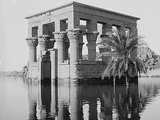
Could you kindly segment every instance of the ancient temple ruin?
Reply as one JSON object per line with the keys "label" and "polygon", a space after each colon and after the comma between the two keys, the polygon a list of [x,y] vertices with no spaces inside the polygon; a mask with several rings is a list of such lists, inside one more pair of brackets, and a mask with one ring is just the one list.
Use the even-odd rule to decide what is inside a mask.
{"label": "ancient temple ruin", "polygon": [[[75,2],[71,2],[71,3],[40,13],[27,17],[26,18],[28,22],[28,35],[26,40],[28,44],[29,48],[28,72],[28,76],[32,78],[37,78],[51,76],[52,80],[57,77],[60,78],[99,78],[104,70],[107,64],[103,57],[100,61],[96,59],[96,45],[97,39],[100,35],[102,39],[106,36],[108,32],[112,30],[113,26],[118,29],[123,26],[127,28],[131,31],[133,30],[137,30],[137,21],[139,18],[119,13],[99,8]],[[82,53],[84,45],[84,39],[88,40],[86,46],[88,53],[87,59],[84,59]],[[103,47],[99,47],[99,52],[106,51]],[[102,26],[99,32],[98,30],[98,25]]]}

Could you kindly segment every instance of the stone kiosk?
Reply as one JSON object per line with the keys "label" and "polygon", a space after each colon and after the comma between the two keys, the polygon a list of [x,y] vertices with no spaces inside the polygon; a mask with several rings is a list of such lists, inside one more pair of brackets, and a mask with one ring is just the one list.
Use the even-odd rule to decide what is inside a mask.
{"label": "stone kiosk", "polygon": [[[118,28],[122,26],[127,28],[131,31],[136,30],[137,32],[137,21],[139,18],[110,11],[103,9],[83,4],[75,2],[71,2],[71,3],[43,12],[27,17],[26,18],[28,22],[28,35],[26,40],[28,44],[29,48],[28,73],[29,78],[40,78],[45,71],[46,77],[49,76],[53,79],[57,77],[60,78],[100,78],[102,73],[105,68],[107,63],[104,56],[101,61],[96,59],[96,44],[98,36],[101,36],[102,41],[106,36],[108,32],[112,30],[113,26]],[[88,50],[88,59],[83,59],[82,53],[84,45],[84,38],[86,38],[87,42],[86,46]],[[100,52],[109,50],[99,45],[99,50]],[[98,24],[102,25],[101,32],[98,31]]]}

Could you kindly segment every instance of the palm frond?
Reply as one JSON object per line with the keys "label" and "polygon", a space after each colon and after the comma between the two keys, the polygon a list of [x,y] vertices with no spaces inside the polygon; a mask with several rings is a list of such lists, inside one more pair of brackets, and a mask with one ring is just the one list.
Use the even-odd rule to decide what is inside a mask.
{"label": "palm frond", "polygon": [[117,76],[122,77],[122,76],[127,74],[129,70],[134,69],[136,73],[137,73],[141,74],[142,72],[146,73],[147,71],[146,67],[142,60],[140,60],[137,56],[137,49],[143,45],[145,43],[141,42],[138,42],[144,37],[137,37],[137,33],[135,32],[134,32],[130,34],[126,32],[125,28],[122,28],[118,30],[113,30],[113,31],[112,35],[107,38],[103,45],[110,46],[112,50],[107,52],[106,56],[108,54],[112,55],[113,59],[109,63],[103,74],[103,76],[112,77],[112,76],[115,77]]}

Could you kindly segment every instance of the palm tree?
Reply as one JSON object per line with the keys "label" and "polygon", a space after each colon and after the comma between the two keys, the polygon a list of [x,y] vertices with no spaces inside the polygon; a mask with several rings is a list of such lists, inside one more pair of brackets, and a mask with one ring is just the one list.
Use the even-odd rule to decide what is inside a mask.
{"label": "palm tree", "polygon": [[143,42],[138,42],[140,41],[142,37],[138,37],[136,33],[137,32],[131,32],[126,29],[126,28],[123,27],[118,30],[119,29],[113,29],[111,33],[107,35],[106,39],[101,42],[100,44],[107,47],[108,46],[112,47],[111,48],[111,50],[107,52],[103,53],[103,55],[109,55],[109,53],[112,57],[107,66],[102,76],[102,78],[107,77],[114,77],[114,84],[115,82],[115,77],[117,77],[121,78],[122,76],[125,77],[126,81],[126,84],[128,84],[128,76],[134,75],[131,73],[135,73],[134,76],[138,76],[139,73],[139,76],[142,72],[145,73],[147,72],[146,66],[145,65],[141,59],[137,57],[137,50],[142,44],[143,46]]}

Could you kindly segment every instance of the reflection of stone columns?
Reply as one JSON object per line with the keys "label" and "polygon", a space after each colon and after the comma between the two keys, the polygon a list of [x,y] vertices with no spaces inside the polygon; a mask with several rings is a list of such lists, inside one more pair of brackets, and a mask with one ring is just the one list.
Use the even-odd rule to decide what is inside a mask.
{"label": "reflection of stone columns", "polygon": [[56,40],[55,44],[55,48],[58,49],[58,61],[59,63],[63,63],[64,59],[64,42],[63,44],[65,36],[66,33],[64,32],[55,32],[54,34],[55,42]]}
{"label": "reflection of stone columns", "polygon": [[41,83],[41,93],[42,107],[42,113],[43,117],[46,117],[43,119],[48,118],[49,118],[51,114],[51,110],[50,112],[51,108],[51,105],[50,107],[51,103],[51,82],[47,82],[49,83]]}
{"label": "reflection of stone columns", "polygon": [[86,33],[86,35],[88,43],[87,45],[88,49],[88,60],[93,61],[97,60],[96,59],[96,43],[97,37],[99,33],[97,32],[89,32],[91,33]]}
{"label": "reflection of stone columns", "polygon": [[38,39],[36,38],[31,37],[33,38],[29,38],[25,39],[27,40],[27,43],[29,47],[29,62],[36,62],[37,60],[37,52],[36,48],[38,44]]}
{"label": "reflection of stone columns", "polygon": [[32,81],[28,81],[30,82],[27,82],[26,86],[27,85],[28,99],[29,104],[28,102],[29,106],[29,120],[39,119],[38,112],[40,111],[37,111],[39,105],[37,104],[39,104],[38,101],[38,95],[40,91],[39,92],[38,85],[39,85],[37,82],[36,86],[34,83],[34,85],[30,83]]}
{"label": "reflection of stone columns", "polygon": [[57,116],[58,119],[56,120],[64,120],[63,117],[63,102],[61,102],[60,104],[59,102],[58,109],[58,118]]}
{"label": "reflection of stone columns", "polygon": [[89,107],[89,120],[95,120],[93,119],[97,120],[97,105],[96,101],[97,103],[96,99],[92,99],[88,102],[90,102]]}
{"label": "reflection of stone columns", "polygon": [[70,63],[77,63],[78,62],[79,54],[79,38],[81,34],[80,35],[80,30],[78,29],[72,29],[74,30],[69,30],[67,34],[70,42]]}
{"label": "reflection of stone columns", "polygon": [[73,84],[71,84],[70,89],[70,115],[71,113],[70,117],[71,115],[71,120],[80,120],[78,118],[79,114],[78,116],[79,112],[78,114],[79,110],[77,110],[81,108],[77,105],[79,104],[78,97],[78,86],[77,86]]}

